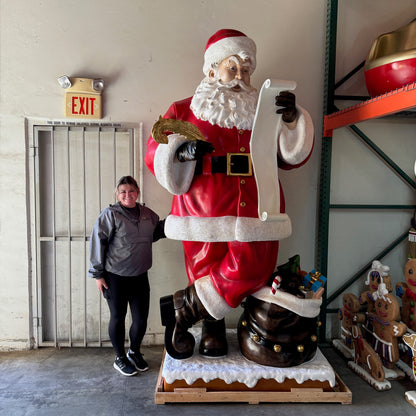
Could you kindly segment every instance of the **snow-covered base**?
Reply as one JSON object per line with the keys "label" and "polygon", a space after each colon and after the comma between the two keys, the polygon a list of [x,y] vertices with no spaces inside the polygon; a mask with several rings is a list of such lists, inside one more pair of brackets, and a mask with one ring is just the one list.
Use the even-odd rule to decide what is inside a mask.
{"label": "snow-covered base", "polygon": [[405,373],[398,368],[389,369],[383,366],[383,369],[385,373],[385,378],[391,380],[400,380],[404,378],[405,378]]}
{"label": "snow-covered base", "polygon": [[379,391],[383,391],[391,389],[391,385],[389,381],[385,379],[385,380],[381,381],[381,382],[374,379],[364,368],[357,364],[353,361],[349,361],[348,363],[348,367],[349,367],[357,374],[369,384],[374,388]]}
{"label": "snow-covered base", "polygon": [[416,391],[409,391],[405,393],[405,397],[408,402],[413,406],[416,407]]}
{"label": "snow-covered base", "polygon": [[187,384],[192,385],[196,380],[201,379],[206,383],[216,379],[224,380],[227,384],[234,382],[238,382],[243,383],[250,388],[254,387],[260,379],[274,379],[281,384],[287,379],[293,379],[300,384],[308,380],[319,381],[323,382],[328,381],[331,387],[335,387],[335,373],[332,367],[318,347],[316,355],[309,361],[298,366],[286,368],[281,368],[261,365],[247,359],[242,355],[239,348],[236,329],[227,329],[227,338],[229,349],[228,356],[221,358],[210,358],[204,357],[198,354],[198,345],[200,338],[200,334],[193,328],[189,331],[195,336],[196,344],[195,351],[193,356],[184,360],[176,360],[166,353],[162,370],[162,376],[167,383],[171,384],[178,380],[185,380]]}
{"label": "snow-covered base", "polygon": [[342,339],[333,339],[332,342],[333,346],[345,356],[345,358],[350,359],[354,359],[354,349],[351,349],[346,346]]}
{"label": "snow-covered base", "polygon": [[416,383],[416,378],[412,368],[406,363],[404,361],[400,360],[396,363],[396,366],[404,372],[409,378],[412,382]]}

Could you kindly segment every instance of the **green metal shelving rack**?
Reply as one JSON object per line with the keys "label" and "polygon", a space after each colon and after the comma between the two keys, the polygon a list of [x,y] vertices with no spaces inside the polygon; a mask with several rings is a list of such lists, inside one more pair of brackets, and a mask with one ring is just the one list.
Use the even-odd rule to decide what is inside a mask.
{"label": "green metal shelving rack", "polygon": [[[364,61],[337,83],[335,82],[336,44],[338,13],[338,0],[327,0],[327,7],[326,46],[324,99],[323,110],[324,119],[321,158],[318,223],[317,254],[317,269],[327,277],[328,265],[329,233],[329,220],[331,210],[338,209],[368,209],[411,210],[415,209],[416,205],[387,205],[331,204],[330,197],[332,146],[332,134],[334,129],[347,127],[373,151],[405,182],[414,189],[416,189],[416,183],[355,125],[357,122],[389,115],[416,107],[416,84],[411,85],[376,98],[363,97],[337,96],[335,93],[336,89],[355,74],[364,66]],[[338,309],[331,309],[327,307],[371,267],[372,261],[376,259],[380,260],[408,237],[408,230],[397,237],[383,250],[375,256],[351,277],[345,279],[343,284],[328,296],[325,290],[321,312],[320,343],[325,342],[327,314],[337,312]],[[363,101],[359,104],[339,111],[335,104],[336,99],[346,100],[350,99]]]}

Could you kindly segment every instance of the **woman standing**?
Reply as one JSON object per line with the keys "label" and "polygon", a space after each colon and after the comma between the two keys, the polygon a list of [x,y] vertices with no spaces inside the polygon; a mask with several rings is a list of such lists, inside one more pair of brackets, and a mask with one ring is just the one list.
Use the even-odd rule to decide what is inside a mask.
{"label": "woman standing", "polygon": [[[90,244],[90,263],[89,276],[95,278],[98,289],[106,299],[110,310],[109,334],[116,356],[113,367],[125,376],[132,376],[141,371],[146,371],[148,366],[140,351],[141,343],[146,332],[150,298],[150,288],[148,278],[148,271],[152,265],[152,243],[164,237],[164,221],[159,220],[159,216],[149,208],[136,202],[139,196],[140,190],[135,179],[130,176],[123,176],[118,182],[116,190],[117,203],[106,208],[101,212],[92,230]],[[129,304],[133,323],[129,330],[130,346],[127,355],[124,348],[125,336],[125,320]]]}

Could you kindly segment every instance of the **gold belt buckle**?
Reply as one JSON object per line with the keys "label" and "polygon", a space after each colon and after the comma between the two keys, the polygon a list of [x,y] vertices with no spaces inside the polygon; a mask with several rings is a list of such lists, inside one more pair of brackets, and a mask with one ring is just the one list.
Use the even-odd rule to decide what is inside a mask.
{"label": "gold belt buckle", "polygon": [[[227,173],[226,171],[227,176],[252,176],[252,165],[251,158],[249,153],[227,153]],[[239,172],[232,172],[231,169],[234,163],[232,161],[232,157],[234,156],[243,156],[247,158],[248,166],[248,171],[243,173]]]}

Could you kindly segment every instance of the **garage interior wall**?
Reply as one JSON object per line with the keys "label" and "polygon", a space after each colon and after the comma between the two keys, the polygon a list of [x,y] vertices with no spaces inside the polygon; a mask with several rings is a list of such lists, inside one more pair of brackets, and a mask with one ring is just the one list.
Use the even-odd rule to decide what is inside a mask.
{"label": "garage interior wall", "polygon": [[[287,210],[293,221],[293,235],[281,243],[278,262],[282,263],[295,254],[300,254],[302,269],[311,270],[315,265],[316,223],[322,124],[326,6],[326,0],[257,0],[175,0],[168,2],[160,0],[121,0],[115,3],[108,0],[33,1],[25,0],[0,0],[0,265],[0,349],[25,349],[36,345],[33,329],[33,293],[30,173],[30,128],[38,119],[42,123],[64,121],[64,92],[57,82],[59,76],[103,78],[105,82],[102,123],[142,123],[145,141],[154,123],[172,102],[192,95],[202,78],[203,53],[207,39],[220,28],[237,28],[255,40],[257,47],[257,67],[251,83],[259,89],[266,78],[277,78],[297,81],[297,101],[310,112],[315,125],[316,148],[308,164],[293,172],[284,172],[280,175],[287,199]],[[337,79],[346,74],[365,58],[373,40],[379,35],[404,25],[416,16],[416,3],[412,0],[402,0],[393,4],[390,0],[339,0]],[[151,292],[151,308],[146,342],[161,342],[163,333],[158,310],[159,298],[186,285],[182,248],[179,241],[163,240],[154,245],[154,265],[150,272]],[[160,187],[152,175],[145,170],[142,190],[144,202],[163,217],[169,213],[171,196]],[[374,249],[364,242],[359,248],[353,243],[354,235],[347,235],[349,243],[342,247],[341,270],[358,255],[371,255]],[[364,77],[360,72],[346,87],[351,94],[365,94]],[[362,153],[358,147],[342,149],[340,163],[356,158]],[[353,195],[356,186],[361,182],[361,177],[340,175]],[[401,281],[401,256],[392,260],[393,281]],[[397,125],[393,135],[390,130],[385,136],[388,143],[400,131],[414,131],[410,120],[407,126]],[[234,326],[241,311],[236,309],[227,319],[229,326]],[[338,286],[344,273],[335,273],[327,278]],[[395,185],[385,181],[382,174],[375,179],[382,188]],[[370,123],[369,128],[385,134],[384,127]],[[348,227],[348,218],[337,224],[343,231]],[[407,164],[408,160],[398,153],[396,162]],[[367,197],[376,191],[372,188],[363,190]],[[413,166],[401,166],[410,176]]]}

